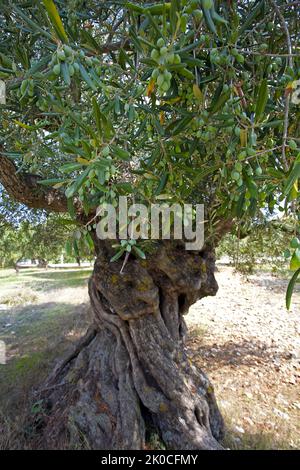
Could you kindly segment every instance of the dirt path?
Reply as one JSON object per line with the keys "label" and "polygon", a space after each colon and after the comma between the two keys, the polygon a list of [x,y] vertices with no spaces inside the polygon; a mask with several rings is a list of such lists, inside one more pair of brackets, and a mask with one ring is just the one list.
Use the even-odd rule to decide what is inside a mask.
{"label": "dirt path", "polygon": [[191,350],[192,360],[206,371],[214,384],[217,397],[228,427],[227,445],[231,447],[244,448],[300,448],[300,300],[299,285],[293,297],[293,304],[290,312],[286,311],[284,304],[287,281],[265,274],[245,277],[234,273],[230,267],[219,267],[219,272],[215,274],[219,284],[218,296],[203,299],[194,306],[187,317],[187,323],[192,331],[189,346]]}

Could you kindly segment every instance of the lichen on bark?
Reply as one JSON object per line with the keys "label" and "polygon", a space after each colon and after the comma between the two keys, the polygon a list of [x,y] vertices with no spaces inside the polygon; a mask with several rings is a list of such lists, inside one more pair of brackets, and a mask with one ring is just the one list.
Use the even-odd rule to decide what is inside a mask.
{"label": "lichen on bark", "polygon": [[192,303],[205,296],[217,293],[217,284],[214,277],[214,253],[208,246],[200,252],[187,252],[182,243],[165,242],[144,262],[132,259],[126,265],[124,273],[120,274],[120,263],[110,263],[111,254],[109,245],[99,244],[93,273],[89,282],[89,291],[93,316],[93,325],[74,351],[56,367],[40,394],[47,410],[42,429],[41,445],[48,448],[58,448],[64,440],[77,448],[81,446],[96,449],[144,449],[146,444],[147,428],[155,429],[166,447],[172,449],[219,449],[224,427],[222,418],[217,406],[212,386],[205,374],[191,363],[184,342],[186,331],[184,316]]}

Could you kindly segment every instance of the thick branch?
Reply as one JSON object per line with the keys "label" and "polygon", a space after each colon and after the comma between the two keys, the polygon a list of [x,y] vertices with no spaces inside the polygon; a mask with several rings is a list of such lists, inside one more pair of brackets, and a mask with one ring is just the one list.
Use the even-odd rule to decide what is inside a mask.
{"label": "thick branch", "polygon": [[13,162],[8,158],[4,156],[0,156],[0,181],[10,196],[18,202],[26,205],[31,208],[40,209],[57,212],[67,212],[67,200],[64,194],[59,190],[47,187],[44,187],[37,182],[41,179],[40,176],[23,173],[17,173],[17,170]]}

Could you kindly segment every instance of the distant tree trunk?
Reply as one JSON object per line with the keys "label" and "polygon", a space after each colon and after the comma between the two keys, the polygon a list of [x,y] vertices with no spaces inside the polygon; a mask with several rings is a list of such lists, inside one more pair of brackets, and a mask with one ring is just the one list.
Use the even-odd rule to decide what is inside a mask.
{"label": "distant tree trunk", "polygon": [[223,435],[223,421],[216,403],[213,388],[205,374],[194,366],[188,358],[184,343],[186,330],[183,314],[188,311],[189,306],[204,296],[215,295],[217,286],[214,276],[214,254],[208,250],[196,253],[187,251],[179,244],[174,246],[163,244],[157,253],[147,261],[129,260],[122,276],[119,272],[121,263],[109,263],[111,253],[109,247],[102,247],[97,256],[93,273],[89,283],[89,289],[94,321],[93,325],[72,354],[59,364],[47,382],[41,395],[48,415],[44,422],[43,445],[49,448],[60,448],[63,442],[70,442],[71,447],[85,446],[95,449],[144,449],[149,429],[155,430],[168,449],[221,449],[219,442]]}
{"label": "distant tree trunk", "polygon": [[39,258],[38,261],[38,268],[43,268],[47,269],[48,267],[48,261],[42,258]]}
{"label": "distant tree trunk", "polygon": [[76,261],[79,267],[81,266],[81,259],[78,255],[76,258]]}

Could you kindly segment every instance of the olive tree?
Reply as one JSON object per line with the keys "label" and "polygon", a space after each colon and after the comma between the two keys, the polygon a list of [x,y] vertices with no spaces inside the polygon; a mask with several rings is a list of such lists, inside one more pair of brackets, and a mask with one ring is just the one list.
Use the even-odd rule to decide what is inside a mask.
{"label": "olive tree", "polygon": [[[46,447],[58,447],[67,440],[77,447],[86,441],[91,448],[144,449],[148,428],[155,429],[167,447],[175,449],[219,449],[224,430],[223,420],[216,403],[213,387],[206,375],[190,362],[184,344],[186,332],[184,317],[190,306],[199,299],[218,292],[214,273],[214,247],[232,225],[248,223],[263,211],[275,211],[279,204],[296,219],[299,199],[297,181],[300,174],[299,141],[299,3],[280,0],[215,1],[211,0],[173,0],[168,3],[82,0],[1,2],[0,28],[1,117],[0,180],[11,197],[30,207],[56,212],[69,212],[79,226],[75,239],[75,247],[79,239],[95,251],[96,259],[89,285],[93,321],[86,335],[71,354],[58,365],[43,388],[43,397],[48,416],[41,431]],[[181,240],[130,240],[100,240],[96,233],[98,205],[107,202],[117,207],[119,196],[125,196],[131,201],[148,204],[159,201],[205,205],[205,242],[201,250],[188,251]],[[296,238],[292,255],[294,269],[298,272],[300,261],[299,245]]]}

